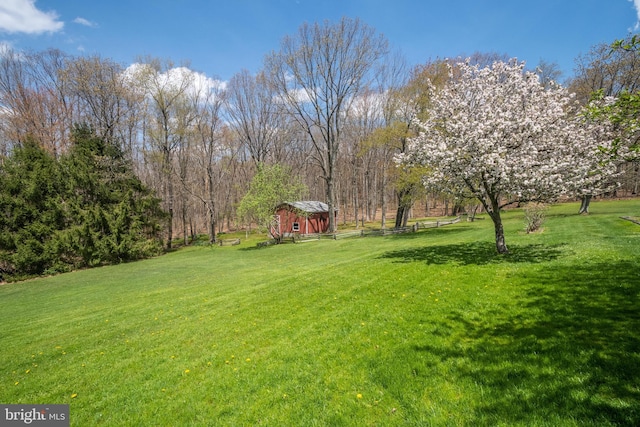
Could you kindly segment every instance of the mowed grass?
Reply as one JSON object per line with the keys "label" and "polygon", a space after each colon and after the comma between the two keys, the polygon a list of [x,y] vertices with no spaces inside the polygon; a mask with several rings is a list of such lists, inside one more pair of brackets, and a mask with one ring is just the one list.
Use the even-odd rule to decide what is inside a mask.
{"label": "mowed grass", "polygon": [[72,426],[243,426],[287,426],[594,425],[640,425],[640,226],[619,217],[639,215],[640,200],[592,203],[592,215],[578,217],[576,203],[552,207],[542,233],[525,235],[522,211],[505,213],[506,240],[513,254],[503,257],[495,256],[492,222],[487,219],[404,235],[289,244],[257,249],[253,243],[232,247],[190,247],[151,260],[0,286],[0,403],[70,403]]}

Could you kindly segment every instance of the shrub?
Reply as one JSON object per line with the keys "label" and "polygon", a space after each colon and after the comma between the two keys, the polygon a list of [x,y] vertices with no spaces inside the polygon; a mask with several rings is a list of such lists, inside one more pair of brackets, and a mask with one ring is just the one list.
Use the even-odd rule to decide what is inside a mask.
{"label": "shrub", "polygon": [[540,230],[545,218],[548,207],[545,203],[528,203],[524,208],[525,225],[525,229],[528,234]]}

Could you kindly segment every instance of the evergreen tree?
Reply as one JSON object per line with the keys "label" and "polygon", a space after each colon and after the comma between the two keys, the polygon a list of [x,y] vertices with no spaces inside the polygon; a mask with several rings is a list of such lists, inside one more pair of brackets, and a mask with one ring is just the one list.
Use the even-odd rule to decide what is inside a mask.
{"label": "evergreen tree", "polygon": [[65,271],[76,268],[116,263],[157,255],[162,251],[161,224],[167,215],[160,209],[160,203],[135,175],[127,158],[118,146],[98,137],[87,126],[78,126],[73,130],[71,150],[57,161],[32,139],[28,139],[7,158],[0,168],[0,273],[3,279],[18,279],[29,276]]}
{"label": "evergreen tree", "polygon": [[61,159],[62,172],[66,188],[65,212],[68,222],[67,227],[60,237],[60,254],[65,261],[76,266],[90,266],[127,261],[157,254],[161,251],[160,224],[164,217],[158,201],[135,175],[123,152],[118,146],[98,137],[87,126],[77,126],[72,135],[72,147],[69,153]]}
{"label": "evergreen tree", "polygon": [[53,237],[56,232],[64,227],[64,215],[60,204],[61,196],[61,181],[58,166],[54,158],[43,149],[31,138],[27,138],[23,145],[15,149],[11,157],[5,160],[0,172],[0,247],[0,268],[2,275],[28,275],[41,274],[49,271],[64,270],[64,266],[58,262],[56,251],[56,243]]}

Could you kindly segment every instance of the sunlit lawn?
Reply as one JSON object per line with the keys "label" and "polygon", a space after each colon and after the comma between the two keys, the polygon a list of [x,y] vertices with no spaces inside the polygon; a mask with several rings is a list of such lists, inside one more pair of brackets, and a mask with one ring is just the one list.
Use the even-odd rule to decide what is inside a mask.
{"label": "sunlit lawn", "polygon": [[254,242],[232,247],[190,247],[151,260],[0,286],[0,403],[70,403],[72,426],[138,426],[265,425],[273,426],[514,425],[640,425],[640,226],[619,217],[639,215],[640,200],[616,202],[593,202],[591,216],[576,216],[577,204],[553,206],[542,233],[525,235],[521,211],[506,213],[507,242],[513,254],[502,258],[495,255],[492,224],[489,219],[397,236],[331,240],[257,248]]}

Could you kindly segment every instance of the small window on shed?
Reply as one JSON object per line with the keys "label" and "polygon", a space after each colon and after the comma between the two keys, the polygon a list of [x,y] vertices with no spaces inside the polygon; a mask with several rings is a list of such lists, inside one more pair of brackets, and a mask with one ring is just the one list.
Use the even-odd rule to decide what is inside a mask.
{"label": "small window on shed", "polygon": [[293,225],[292,230],[295,232],[299,232],[300,230],[300,226],[299,222],[294,222]]}

